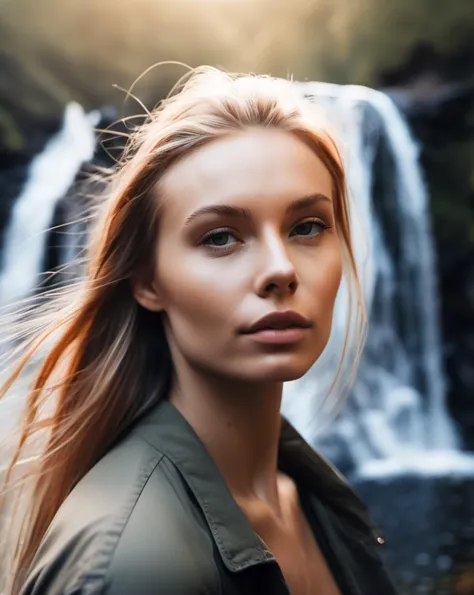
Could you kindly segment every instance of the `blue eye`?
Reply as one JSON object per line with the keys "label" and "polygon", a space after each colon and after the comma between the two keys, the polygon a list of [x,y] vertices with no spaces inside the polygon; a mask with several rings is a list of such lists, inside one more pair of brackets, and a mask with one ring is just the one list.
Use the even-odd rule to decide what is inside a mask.
{"label": "blue eye", "polygon": [[236,242],[229,242],[230,237],[236,239],[230,232],[224,231],[220,232],[215,232],[208,236],[204,239],[203,244],[214,247],[225,247]]}
{"label": "blue eye", "polygon": [[309,237],[314,237],[318,235],[325,229],[328,227],[321,222],[317,221],[307,221],[297,225],[291,233],[291,236],[297,235]]}

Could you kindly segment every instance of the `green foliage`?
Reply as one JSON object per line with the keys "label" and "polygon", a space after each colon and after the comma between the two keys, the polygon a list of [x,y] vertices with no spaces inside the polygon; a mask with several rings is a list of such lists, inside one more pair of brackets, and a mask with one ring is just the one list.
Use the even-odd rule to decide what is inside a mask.
{"label": "green foliage", "polygon": [[[95,3],[78,0],[16,0],[0,3],[0,56],[14,55],[21,71],[46,90],[50,89],[65,99],[65,87],[83,103],[113,102],[118,105],[122,98],[112,85],[116,83],[126,87],[151,64],[165,60],[183,61],[193,66],[203,63],[218,65],[231,70],[266,72],[282,76],[293,73],[295,78],[322,79],[345,83],[376,85],[380,71],[402,64],[415,44],[428,41],[441,51],[452,51],[474,34],[474,13],[471,0],[315,0],[133,0],[104,0]],[[157,80],[165,87],[175,78],[176,72],[169,68],[147,78],[147,84],[140,87],[147,99],[156,99]],[[22,89],[18,79],[13,81],[14,89]],[[5,93],[8,80],[4,80],[0,94]]]}
{"label": "green foliage", "polygon": [[[48,114],[57,114],[67,101],[74,99],[89,108],[109,104],[117,106],[121,115],[140,112],[142,108],[132,100],[123,105],[124,93],[115,88],[114,83],[127,89],[148,66],[161,61],[174,60],[194,66],[205,63],[219,66],[232,71],[254,71],[298,79],[320,80],[377,86],[382,72],[404,65],[415,45],[429,43],[440,52],[454,52],[474,38],[474,19],[473,0],[255,0],[105,0],[96,3],[78,0],[17,0],[0,4],[0,144],[16,150],[27,144],[27,132],[20,124],[29,119],[34,122]],[[442,245],[455,236],[461,243],[474,242],[474,223],[470,202],[474,193],[474,145],[473,141],[440,147],[430,147],[427,159],[437,235]],[[151,108],[186,70],[169,64],[152,71],[133,90]]]}

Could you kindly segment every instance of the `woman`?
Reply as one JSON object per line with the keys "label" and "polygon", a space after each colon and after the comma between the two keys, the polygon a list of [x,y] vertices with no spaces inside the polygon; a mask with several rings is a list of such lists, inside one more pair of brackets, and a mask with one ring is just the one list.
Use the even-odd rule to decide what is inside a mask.
{"label": "woman", "polygon": [[[298,97],[289,83],[256,76],[231,76],[203,68],[190,78],[179,93],[165,101],[133,136],[91,238],[88,267],[83,283],[65,293],[63,309],[25,356],[24,366],[45,339],[55,334],[29,397],[22,436],[11,470],[33,432],[47,424],[49,437],[34,478],[34,490],[17,544],[10,593],[26,595],[173,595],[258,593],[304,595],[389,595],[394,592],[376,551],[383,540],[374,531],[363,506],[339,474],[306,444],[280,413],[283,382],[300,378],[319,357],[329,338],[334,305],[342,274],[360,291],[351,243],[344,173],[335,144],[314,117],[313,108]],[[54,414],[39,426],[39,410],[54,398]],[[359,302],[359,320],[363,331],[363,304]]]}

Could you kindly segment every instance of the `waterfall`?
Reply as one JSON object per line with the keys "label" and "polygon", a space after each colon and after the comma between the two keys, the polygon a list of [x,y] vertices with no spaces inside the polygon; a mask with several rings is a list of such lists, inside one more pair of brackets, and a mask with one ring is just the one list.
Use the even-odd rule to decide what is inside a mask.
{"label": "waterfall", "polygon": [[[423,451],[441,450],[454,451],[457,447],[456,436],[446,409],[433,244],[429,213],[428,195],[419,164],[419,149],[403,117],[391,99],[382,92],[360,86],[341,86],[324,83],[299,83],[302,93],[322,107],[332,124],[347,170],[356,260],[363,285],[369,320],[367,341],[356,382],[343,413],[329,431],[315,436],[334,458],[346,457],[359,466],[373,459],[406,458]],[[348,304],[347,287],[343,283],[336,305],[330,342],[320,359],[304,378],[287,385],[284,397],[284,410],[309,439],[314,438],[317,424],[314,413],[335,375],[345,334]]]}
{"label": "waterfall", "polygon": [[[389,97],[378,91],[362,87],[314,83],[295,83],[304,95],[322,107],[338,141],[347,170],[353,243],[369,318],[369,331],[357,378],[343,411],[329,429],[319,429],[318,408],[335,377],[345,336],[349,302],[347,285],[343,283],[337,298],[330,340],[319,360],[303,379],[285,385],[283,410],[310,441],[314,442],[339,465],[359,469],[377,461],[409,461],[420,453],[434,452],[455,453],[457,448],[456,436],[446,409],[433,244],[427,193],[418,161],[419,151],[403,117]],[[11,212],[0,256],[0,305],[21,298],[34,291],[43,266],[47,232],[60,201],[68,192],[82,164],[92,158],[95,146],[94,127],[99,114],[86,114],[78,104],[70,104],[66,109],[62,128],[31,163],[27,181]],[[62,258],[73,252],[66,246]]]}
{"label": "waterfall", "polygon": [[[59,131],[48,140],[42,152],[35,156],[28,167],[25,184],[7,216],[7,221],[2,223],[6,228],[0,248],[0,307],[16,302],[32,294],[40,282],[40,276],[43,271],[48,238],[48,231],[52,224],[55,212],[72,185],[83,163],[92,159],[96,143],[94,129],[99,120],[99,112],[85,113],[81,106],[75,103],[71,103],[66,107]],[[6,396],[0,403],[0,434],[3,438],[14,424],[24,404],[23,396],[18,388]],[[6,351],[8,347],[2,343],[0,351]],[[4,462],[0,460],[0,470]],[[6,370],[0,370],[0,375]]]}
{"label": "waterfall", "polygon": [[62,127],[59,132],[50,139],[43,152],[36,156],[30,165],[26,183],[20,195],[15,202],[7,224],[5,236],[0,255],[0,304],[7,304],[27,296],[34,290],[38,283],[46,247],[46,234],[51,225],[55,209],[59,201],[65,196],[82,164],[93,157],[95,146],[94,127],[98,121],[98,112],[86,114],[78,104],[72,102],[66,108]]}

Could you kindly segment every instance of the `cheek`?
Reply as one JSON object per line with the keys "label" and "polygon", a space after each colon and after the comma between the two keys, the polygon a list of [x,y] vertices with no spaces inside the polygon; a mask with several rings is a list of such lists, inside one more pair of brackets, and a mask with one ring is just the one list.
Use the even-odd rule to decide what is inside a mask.
{"label": "cheek", "polygon": [[165,310],[172,326],[176,326],[176,330],[192,327],[198,329],[206,328],[206,332],[212,332],[214,326],[217,330],[229,315],[232,305],[232,295],[236,294],[222,276],[206,269],[201,263],[196,263],[191,259],[181,258],[178,265],[164,262],[160,270],[158,285],[162,292]]}
{"label": "cheek", "polygon": [[331,250],[324,258],[321,258],[313,267],[313,272],[311,286],[311,299],[312,299],[321,323],[327,318],[329,324],[332,318],[332,314],[342,277],[342,261],[340,249]]}

